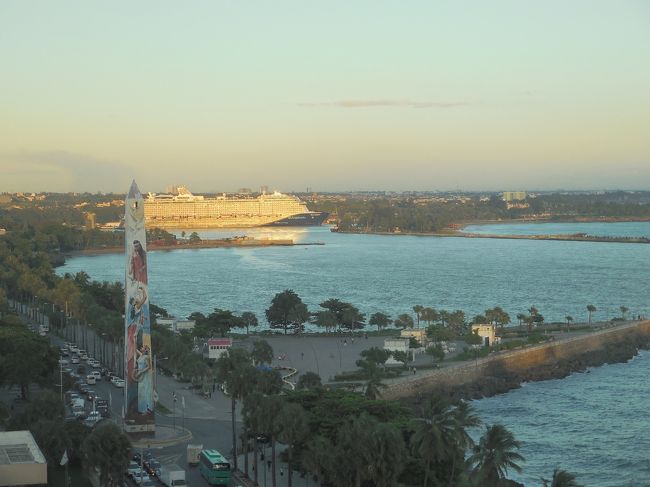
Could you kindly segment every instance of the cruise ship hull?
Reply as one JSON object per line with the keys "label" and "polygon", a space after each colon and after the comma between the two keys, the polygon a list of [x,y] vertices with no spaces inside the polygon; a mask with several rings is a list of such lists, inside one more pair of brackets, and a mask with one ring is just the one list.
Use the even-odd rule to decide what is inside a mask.
{"label": "cruise ship hull", "polygon": [[290,216],[277,221],[271,222],[263,226],[318,226],[322,224],[329,215],[327,212],[310,212]]}

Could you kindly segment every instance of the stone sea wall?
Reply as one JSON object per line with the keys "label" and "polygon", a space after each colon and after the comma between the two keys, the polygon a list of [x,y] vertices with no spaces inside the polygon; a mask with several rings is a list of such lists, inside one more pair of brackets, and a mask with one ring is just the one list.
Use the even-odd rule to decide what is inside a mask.
{"label": "stone sea wall", "polygon": [[558,340],[522,349],[497,353],[485,358],[444,367],[440,369],[418,372],[419,374],[391,383],[382,395],[384,399],[400,399],[410,402],[416,402],[430,395],[443,395],[453,400],[464,399],[476,399],[506,392],[520,386],[522,382],[562,378],[574,372],[582,372],[588,367],[627,361],[637,354],[639,349],[650,348],[650,320],[621,325],[570,338]]}

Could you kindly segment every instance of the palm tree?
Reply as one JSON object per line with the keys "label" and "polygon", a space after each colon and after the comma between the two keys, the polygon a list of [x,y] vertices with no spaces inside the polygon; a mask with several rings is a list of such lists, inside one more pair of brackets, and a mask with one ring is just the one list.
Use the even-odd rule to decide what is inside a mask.
{"label": "palm tree", "polygon": [[418,419],[419,424],[411,439],[411,443],[415,454],[424,460],[425,464],[425,474],[423,486],[427,487],[432,463],[448,459],[448,445],[452,445],[456,426],[453,411],[446,403],[439,399],[433,399],[428,401],[423,410],[422,418]]}
{"label": "palm tree", "polygon": [[583,487],[582,485],[577,483],[574,475],[560,468],[556,468],[553,473],[552,479],[549,484],[549,481],[543,478],[541,479],[545,487]]}
{"label": "palm tree", "polygon": [[592,322],[592,313],[596,311],[597,308],[594,305],[590,304],[586,306],[588,313],[588,323],[591,324]]}
{"label": "palm tree", "polygon": [[233,454],[233,461],[234,469],[237,470],[237,444],[235,414],[237,400],[242,399],[246,396],[254,382],[254,374],[255,370],[251,365],[251,360],[247,350],[236,348],[231,348],[216,361],[216,372],[217,380],[225,384],[227,391],[231,398],[231,410]]}
{"label": "palm tree", "polygon": [[454,455],[452,462],[452,468],[448,486],[452,487],[457,479],[455,477],[456,461],[464,462],[465,451],[474,447],[475,442],[466,430],[477,427],[481,424],[481,421],[470,404],[462,400],[457,406],[453,412],[453,429],[454,443],[458,448],[459,455]]}
{"label": "palm tree", "polygon": [[518,313],[516,316],[519,322],[519,326],[521,326],[523,321],[526,317],[526,315],[522,313]]}
{"label": "palm tree", "polygon": [[520,443],[514,439],[513,434],[500,424],[486,427],[486,431],[475,448],[474,453],[469,459],[470,463],[475,465],[473,472],[477,479],[482,485],[489,486],[494,486],[498,484],[500,479],[506,478],[507,470],[511,469],[521,473],[521,468],[518,462],[525,461],[523,456],[516,451],[520,448]]}
{"label": "palm tree", "polygon": [[422,312],[424,309],[425,308],[421,305],[416,305],[412,308],[415,313],[416,316],[417,328],[419,328],[421,316],[422,316]]}
{"label": "palm tree", "polygon": [[283,444],[287,445],[288,475],[288,486],[292,487],[292,475],[293,453],[296,446],[304,441],[310,431],[308,425],[307,414],[300,404],[292,403],[287,403],[278,416],[279,430],[278,438]]}
{"label": "palm tree", "polygon": [[622,305],[619,309],[620,309],[622,316],[622,318],[625,322],[627,312],[629,311],[629,307],[628,309],[627,307]]}
{"label": "palm tree", "polygon": [[384,389],[388,386],[382,383],[383,376],[382,371],[374,362],[369,362],[365,361],[366,364],[364,368],[368,378],[366,383],[365,396],[370,399],[374,400],[381,397],[380,389]]}
{"label": "palm tree", "polygon": [[[263,396],[257,392],[253,392],[244,399],[244,405],[242,411],[244,426],[248,434],[252,434],[254,442],[254,479],[256,486],[258,483],[258,435],[262,432],[261,419],[261,415],[265,413],[261,408]],[[246,457],[248,457],[248,447],[246,450]],[[246,474],[247,472],[247,465],[246,467]]]}
{"label": "palm tree", "polygon": [[565,317],[567,324],[567,332],[569,331],[570,327],[570,322],[573,321],[573,317],[570,315],[565,316]]}
{"label": "palm tree", "polygon": [[279,420],[280,414],[285,406],[285,402],[278,396],[264,396],[259,411],[260,416],[259,419],[263,432],[271,439],[272,481],[272,487],[276,487],[276,453],[275,455],[277,437],[280,433],[280,424]]}
{"label": "palm tree", "polygon": [[246,328],[246,333],[248,336],[249,332],[249,327],[257,327],[258,325],[258,320],[255,314],[251,312],[245,312],[241,314],[241,319],[244,324]]}

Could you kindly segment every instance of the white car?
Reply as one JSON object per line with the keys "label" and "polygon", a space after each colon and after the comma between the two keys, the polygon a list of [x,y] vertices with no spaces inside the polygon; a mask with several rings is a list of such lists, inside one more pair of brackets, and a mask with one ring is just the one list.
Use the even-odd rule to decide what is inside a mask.
{"label": "white car", "polygon": [[93,370],[94,371],[90,371],[88,375],[90,376],[94,376],[97,381],[101,381],[102,379],[101,373],[99,371]]}
{"label": "white car", "polygon": [[141,470],[140,464],[132,460],[127,468],[127,471],[128,475],[132,477],[137,474],[138,476]]}
{"label": "white car", "polygon": [[85,353],[80,353],[80,356],[81,360],[85,360],[84,361],[88,360],[88,355]]}
{"label": "white car", "polygon": [[122,388],[125,386],[125,382],[124,380],[119,378],[116,378],[112,381],[114,386],[118,388]]}
{"label": "white car", "polygon": [[69,351],[72,353],[79,353],[79,348],[75,345],[73,345],[69,347]]}
{"label": "white car", "polygon": [[101,415],[98,411],[93,411],[88,414],[88,415],[84,422],[87,426],[92,426],[103,419]]}
{"label": "white car", "polygon": [[79,364],[80,362],[79,357],[75,356],[73,356],[70,361],[73,364]]}
{"label": "white car", "polygon": [[150,477],[149,476],[146,472],[142,471],[142,474],[138,473],[132,476],[135,483],[138,485],[146,483],[150,483],[152,482]]}

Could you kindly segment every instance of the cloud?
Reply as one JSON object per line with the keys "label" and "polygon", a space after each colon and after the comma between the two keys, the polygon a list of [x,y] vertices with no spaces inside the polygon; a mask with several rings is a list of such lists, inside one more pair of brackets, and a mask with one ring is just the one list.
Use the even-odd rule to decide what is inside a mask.
{"label": "cloud", "polygon": [[331,102],[299,103],[298,105],[304,107],[327,107],[350,108],[364,108],[387,107],[429,108],[451,108],[469,105],[469,102],[453,101],[436,102],[424,101],[415,101],[407,99],[349,99]]}

